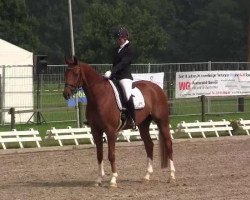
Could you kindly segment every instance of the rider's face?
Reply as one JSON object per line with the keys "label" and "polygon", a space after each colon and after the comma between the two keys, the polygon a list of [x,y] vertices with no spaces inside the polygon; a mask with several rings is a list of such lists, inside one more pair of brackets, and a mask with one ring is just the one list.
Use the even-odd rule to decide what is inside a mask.
{"label": "rider's face", "polygon": [[126,38],[122,37],[121,37],[117,39],[117,43],[121,46],[122,45],[126,42]]}

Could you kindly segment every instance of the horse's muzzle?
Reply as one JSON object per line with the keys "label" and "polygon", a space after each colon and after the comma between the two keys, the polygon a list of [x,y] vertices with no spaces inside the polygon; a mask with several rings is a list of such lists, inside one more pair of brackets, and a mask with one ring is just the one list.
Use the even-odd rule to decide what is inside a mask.
{"label": "horse's muzzle", "polygon": [[63,95],[66,100],[70,99],[71,97],[72,96],[77,93],[78,89],[76,87],[69,85],[65,85],[65,86],[64,90]]}
{"label": "horse's muzzle", "polygon": [[65,99],[66,100],[70,99],[70,95],[63,92],[63,96]]}
{"label": "horse's muzzle", "polygon": [[65,99],[66,100],[70,99],[70,98],[72,94],[70,90],[70,89],[65,87],[64,89],[63,96]]}

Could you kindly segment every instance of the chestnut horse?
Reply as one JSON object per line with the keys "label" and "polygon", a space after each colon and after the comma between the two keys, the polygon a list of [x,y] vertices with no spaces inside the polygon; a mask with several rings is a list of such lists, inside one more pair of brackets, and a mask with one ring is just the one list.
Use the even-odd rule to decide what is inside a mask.
{"label": "chestnut horse", "polygon": [[[99,74],[92,68],[88,64],[81,62],[75,58],[72,60],[65,59],[65,61],[68,66],[65,75],[65,86],[63,94],[65,99],[69,99],[79,87],[83,87],[87,98],[86,117],[91,129],[96,146],[99,171],[95,185],[101,185],[104,176],[103,157],[103,133],[105,132],[107,136],[108,148],[108,158],[111,165],[112,175],[110,183],[110,187],[117,187],[116,179],[118,175],[117,172],[115,160],[115,144],[117,137],[120,121],[121,114],[116,102],[115,96],[112,88],[109,82],[106,78]],[[147,170],[144,179],[149,180],[153,170],[152,162],[153,160],[153,143],[149,133],[149,127],[151,122],[153,121],[157,124],[159,131],[159,137],[161,161],[161,166],[164,170],[169,164],[170,168],[170,175],[169,180],[175,180],[175,170],[173,162],[173,155],[172,142],[170,134],[169,125],[168,107],[167,98],[162,89],[158,85],[148,81],[135,81],[135,86],[141,90],[145,100],[145,108],[135,111],[135,120],[139,130],[140,134],[145,146],[147,157]]]}

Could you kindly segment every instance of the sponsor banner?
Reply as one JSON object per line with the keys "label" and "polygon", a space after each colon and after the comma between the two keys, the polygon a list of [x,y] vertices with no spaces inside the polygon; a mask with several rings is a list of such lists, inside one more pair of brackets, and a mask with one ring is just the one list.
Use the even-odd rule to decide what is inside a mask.
{"label": "sponsor banner", "polygon": [[194,71],[190,72],[176,72],[176,98],[190,98],[197,97],[202,95],[209,96],[225,96],[246,95],[250,95],[250,71]]}
{"label": "sponsor banner", "polygon": [[153,82],[158,85],[163,89],[164,73],[165,72],[161,72],[159,73],[142,73],[132,74],[134,81],[143,80],[145,80]]}
{"label": "sponsor banner", "polygon": [[[76,103],[81,102],[82,103],[87,103],[87,99],[85,94],[82,88],[80,88],[77,93],[72,96],[69,100],[67,100],[68,107],[72,107],[76,106]],[[78,102],[77,101],[76,96],[76,94],[78,98]]]}

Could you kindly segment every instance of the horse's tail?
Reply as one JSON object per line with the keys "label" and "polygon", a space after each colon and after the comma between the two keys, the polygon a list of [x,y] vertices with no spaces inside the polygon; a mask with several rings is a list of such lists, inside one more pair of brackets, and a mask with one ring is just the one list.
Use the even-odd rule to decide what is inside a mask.
{"label": "horse's tail", "polygon": [[167,168],[168,166],[169,159],[173,160],[172,156],[173,152],[172,145],[172,140],[170,134],[169,126],[167,125],[169,127],[165,127],[165,129],[159,129],[159,144],[160,152],[161,164],[161,168]]}

